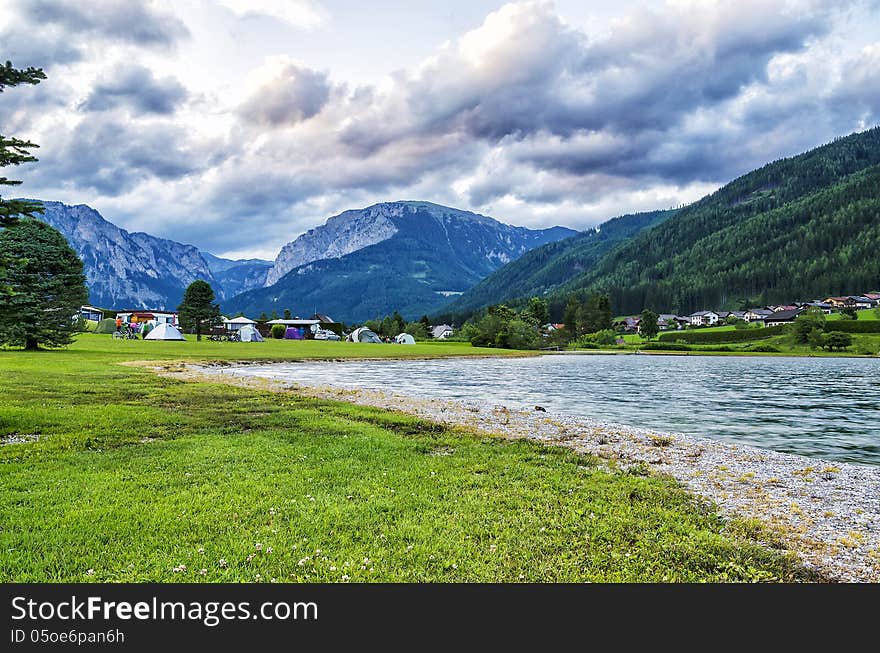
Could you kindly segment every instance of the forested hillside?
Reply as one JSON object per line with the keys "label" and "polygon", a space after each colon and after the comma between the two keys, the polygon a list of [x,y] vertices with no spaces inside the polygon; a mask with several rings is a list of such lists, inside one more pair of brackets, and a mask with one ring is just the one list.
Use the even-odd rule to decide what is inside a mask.
{"label": "forested hillside", "polygon": [[[636,313],[644,308],[685,314],[705,308],[731,309],[749,305],[806,300],[831,294],[852,294],[878,288],[880,279],[880,127],[842,138],[801,155],[776,161],[739,178],[698,202],[678,210],[672,217],[619,242],[595,263],[546,295],[555,318],[570,293],[586,297],[595,292],[609,293],[615,314]],[[541,269],[565,268],[565,251],[545,262]],[[517,268],[507,265],[491,277],[497,288],[509,283],[501,276]],[[501,293],[480,299],[487,304],[509,299]],[[516,278],[517,288],[529,289],[531,280]]]}
{"label": "forested hillside", "polygon": [[625,215],[610,220],[597,227],[535,249],[497,270],[443,309],[443,317],[459,323],[475,311],[491,304],[544,295],[558,289],[590,268],[610,249],[641,231],[661,223],[674,214],[673,209]]}
{"label": "forested hillside", "polygon": [[616,313],[636,312],[645,307],[681,313],[702,309],[812,298],[819,295],[862,292],[880,283],[880,260],[877,256],[880,232],[880,127],[839,140],[798,156],[774,162],[736,180],[711,195],[679,211],[676,216],[656,228],[640,234],[602,259],[597,266],[567,284],[561,294],[575,290],[587,293],[600,289],[610,294]]}

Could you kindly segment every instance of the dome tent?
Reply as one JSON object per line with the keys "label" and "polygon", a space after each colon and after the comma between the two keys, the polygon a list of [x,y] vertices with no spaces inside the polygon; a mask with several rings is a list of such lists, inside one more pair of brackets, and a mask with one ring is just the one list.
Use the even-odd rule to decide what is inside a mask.
{"label": "dome tent", "polygon": [[254,326],[251,324],[247,324],[238,329],[238,339],[242,342],[264,342],[264,339]]}
{"label": "dome tent", "polygon": [[94,330],[94,333],[101,334],[112,334],[116,329],[115,320],[111,318],[107,318],[102,320],[98,322]]}
{"label": "dome tent", "polygon": [[415,341],[414,337],[410,334],[406,333],[402,333],[395,337],[395,343],[400,344],[414,345]]}
{"label": "dome tent", "polygon": [[185,339],[181,332],[171,324],[163,323],[154,328],[145,336],[144,340],[165,340],[184,341]]}
{"label": "dome tent", "polygon": [[373,343],[381,344],[382,342],[378,335],[371,330],[365,327],[361,327],[354,330],[348,337],[348,341],[352,342]]}

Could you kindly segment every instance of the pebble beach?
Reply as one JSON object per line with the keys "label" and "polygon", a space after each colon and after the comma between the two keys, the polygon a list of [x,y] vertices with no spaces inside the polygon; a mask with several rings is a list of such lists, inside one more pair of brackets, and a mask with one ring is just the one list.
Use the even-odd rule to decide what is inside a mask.
{"label": "pebble beach", "polygon": [[614,469],[638,466],[647,473],[669,475],[694,494],[712,502],[726,518],[757,519],[786,549],[798,555],[806,567],[811,568],[829,580],[839,582],[880,582],[880,467],[827,461],[715,440],[625,426],[537,409],[412,397],[395,393],[352,387],[301,384],[238,374],[234,365],[150,365],[161,375],[184,380],[220,381],[248,388],[284,392],[404,412],[429,421],[508,438],[523,438],[547,444],[568,447],[580,453],[595,456]]}

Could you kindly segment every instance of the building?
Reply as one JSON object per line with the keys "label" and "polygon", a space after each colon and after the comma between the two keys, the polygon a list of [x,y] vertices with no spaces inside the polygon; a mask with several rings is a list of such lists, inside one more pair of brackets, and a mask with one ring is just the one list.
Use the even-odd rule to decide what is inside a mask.
{"label": "building", "polygon": [[453,335],[454,331],[452,326],[444,324],[431,327],[431,334],[433,338],[438,339],[446,339]]}
{"label": "building", "polygon": [[243,316],[239,316],[230,319],[226,318],[223,318],[223,325],[228,332],[233,332],[237,331],[246,325],[257,325],[256,321]]}
{"label": "building", "polygon": [[678,330],[681,326],[679,321],[679,317],[673,314],[660,314],[658,317],[658,326],[660,330]]}
{"label": "building", "polygon": [[870,309],[876,306],[876,302],[870,298],[863,296],[851,296],[847,297],[853,302],[853,307],[857,310],[863,310]]}
{"label": "building", "polygon": [[820,311],[824,314],[831,314],[835,308],[830,304],[818,301],[810,302],[805,303],[800,307],[806,310],[815,310]]}
{"label": "building", "polygon": [[804,308],[796,308],[792,310],[777,311],[764,319],[764,324],[766,327],[775,326],[792,323],[796,318],[804,312]]}
{"label": "building", "polygon": [[700,311],[693,313],[689,316],[690,324],[694,326],[711,326],[717,324],[719,320],[719,314],[713,311]]}
{"label": "building", "polygon": [[98,322],[104,319],[104,313],[101,309],[89,305],[85,306],[81,306],[78,316],[83,319]]}
{"label": "building", "polygon": [[758,321],[762,321],[773,314],[773,310],[762,308],[753,308],[744,312],[743,319],[748,322]]}
{"label": "building", "polygon": [[823,302],[831,305],[838,310],[846,308],[854,308],[854,301],[849,297],[845,297],[841,296],[839,297],[828,297],[823,300]]}
{"label": "building", "polygon": [[173,312],[149,310],[127,310],[117,312],[117,317],[121,319],[124,323],[135,323],[152,322],[156,325],[166,323],[176,327],[179,326],[177,313]]}

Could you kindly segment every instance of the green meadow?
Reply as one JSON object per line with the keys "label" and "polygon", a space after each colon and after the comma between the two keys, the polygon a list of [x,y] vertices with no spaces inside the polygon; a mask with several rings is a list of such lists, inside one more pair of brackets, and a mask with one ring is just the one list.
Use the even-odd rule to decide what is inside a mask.
{"label": "green meadow", "polygon": [[170,380],[142,368],[119,365],[134,360],[287,360],[502,354],[459,345],[365,345],[339,342],[175,343],[113,340],[110,336],[83,335],[67,350],[31,352],[1,350],[0,444],[0,580],[7,582],[617,582],[815,581],[785,553],[755,543],[769,535],[755,523],[725,522],[712,506],[695,499],[670,479],[644,475],[644,470],[619,468],[561,449],[447,428],[395,412],[219,384]]}

